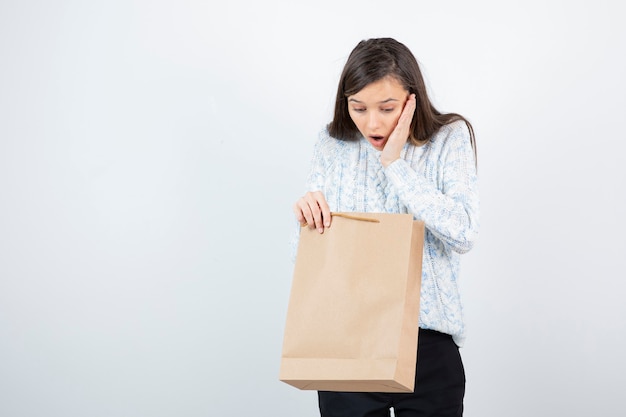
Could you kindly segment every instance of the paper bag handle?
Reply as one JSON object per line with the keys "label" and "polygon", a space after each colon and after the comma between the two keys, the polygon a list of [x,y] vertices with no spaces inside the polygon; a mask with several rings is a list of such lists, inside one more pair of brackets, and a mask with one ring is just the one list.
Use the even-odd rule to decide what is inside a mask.
{"label": "paper bag handle", "polygon": [[[376,223],[380,223],[380,220],[374,218],[370,218],[361,216],[353,215],[345,213],[331,213],[331,217],[333,216],[337,217],[341,217],[354,220],[370,222]],[[306,227],[308,225],[305,221],[303,225],[302,223],[302,227]]]}

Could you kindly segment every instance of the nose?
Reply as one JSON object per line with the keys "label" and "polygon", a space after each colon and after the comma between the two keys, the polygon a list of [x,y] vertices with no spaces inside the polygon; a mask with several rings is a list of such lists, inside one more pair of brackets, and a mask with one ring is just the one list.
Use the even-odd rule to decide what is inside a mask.
{"label": "nose", "polygon": [[368,114],[367,126],[370,131],[373,131],[380,126],[380,116],[378,112],[372,111]]}

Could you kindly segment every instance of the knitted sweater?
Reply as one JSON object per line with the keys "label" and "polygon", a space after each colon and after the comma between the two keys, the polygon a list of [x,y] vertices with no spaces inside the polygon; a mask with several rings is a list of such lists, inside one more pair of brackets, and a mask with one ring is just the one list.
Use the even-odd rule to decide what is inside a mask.
{"label": "knitted sweater", "polygon": [[[343,141],[330,137],[325,129],[315,143],[311,169],[307,181],[308,191],[322,191],[332,211],[355,212],[412,213],[415,219],[424,221],[426,229],[424,244],[419,324],[422,328],[435,330],[452,335],[457,345],[461,346],[466,336],[458,284],[460,254],[470,251],[478,234],[479,224],[479,204],[477,179],[474,156],[467,127],[463,121],[458,121],[442,127],[425,145],[419,147],[406,143],[400,157],[385,169],[380,162],[380,153],[363,138],[353,141]],[[297,236],[291,246],[295,253]]]}

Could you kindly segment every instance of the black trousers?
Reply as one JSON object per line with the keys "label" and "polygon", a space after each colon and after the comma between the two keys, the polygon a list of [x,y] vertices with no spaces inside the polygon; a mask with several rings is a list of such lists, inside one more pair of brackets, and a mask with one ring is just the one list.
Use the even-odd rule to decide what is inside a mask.
{"label": "black trousers", "polygon": [[414,393],[363,393],[319,391],[318,395],[321,417],[390,417],[390,407],[394,408],[395,417],[426,417],[463,416],[463,401],[465,390],[465,374],[458,348],[450,335],[430,330],[419,329],[418,348],[418,358]]}

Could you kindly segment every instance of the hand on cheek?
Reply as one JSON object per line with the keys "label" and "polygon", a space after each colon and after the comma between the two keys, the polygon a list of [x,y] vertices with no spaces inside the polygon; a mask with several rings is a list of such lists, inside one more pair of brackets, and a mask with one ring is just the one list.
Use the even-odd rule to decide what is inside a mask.
{"label": "hand on cheek", "polygon": [[385,167],[400,158],[400,153],[407,141],[410,134],[410,127],[416,107],[416,103],[415,94],[411,94],[406,102],[403,110],[399,118],[396,126],[385,145],[381,154],[381,164]]}

